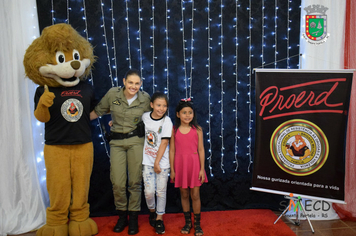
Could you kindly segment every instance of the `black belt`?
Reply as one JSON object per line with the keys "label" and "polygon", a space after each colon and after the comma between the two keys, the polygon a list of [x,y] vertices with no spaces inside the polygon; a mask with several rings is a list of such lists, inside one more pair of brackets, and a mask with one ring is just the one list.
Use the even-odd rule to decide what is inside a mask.
{"label": "black belt", "polygon": [[110,137],[112,139],[126,139],[131,137],[138,136],[138,130],[136,129],[128,133],[123,133],[111,132]]}

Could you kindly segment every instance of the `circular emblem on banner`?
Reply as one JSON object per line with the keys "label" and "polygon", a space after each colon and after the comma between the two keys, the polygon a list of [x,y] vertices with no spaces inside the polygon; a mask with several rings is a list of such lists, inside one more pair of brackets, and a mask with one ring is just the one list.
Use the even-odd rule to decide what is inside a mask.
{"label": "circular emblem on banner", "polygon": [[321,129],[313,123],[306,120],[299,119],[295,119],[282,123],[273,133],[270,142],[270,150],[275,163],[284,171],[292,175],[303,176],[309,175],[319,170],[326,162],[329,152],[329,146],[327,138]]}
{"label": "circular emblem on banner", "polygon": [[81,102],[79,100],[75,99],[68,99],[62,104],[61,109],[62,116],[69,122],[76,122],[81,118],[83,111],[83,106]]}

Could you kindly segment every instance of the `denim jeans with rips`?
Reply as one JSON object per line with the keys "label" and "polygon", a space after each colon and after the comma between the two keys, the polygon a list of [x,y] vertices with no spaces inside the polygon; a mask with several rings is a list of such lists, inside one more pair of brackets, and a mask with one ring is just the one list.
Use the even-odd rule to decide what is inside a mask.
{"label": "denim jeans with rips", "polygon": [[[169,174],[170,172],[170,168],[160,170],[162,171],[158,174],[154,172],[154,166],[143,165],[143,171],[144,189],[145,197],[148,209],[156,209],[156,213],[159,215],[165,214],[167,186]],[[157,205],[156,202],[156,197],[157,199]]]}

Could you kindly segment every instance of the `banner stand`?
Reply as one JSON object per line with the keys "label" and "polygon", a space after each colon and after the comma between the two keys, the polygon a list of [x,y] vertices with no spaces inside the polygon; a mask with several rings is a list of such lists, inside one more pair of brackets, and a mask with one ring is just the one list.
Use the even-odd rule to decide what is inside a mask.
{"label": "banner stand", "polygon": [[294,224],[298,226],[300,225],[300,221],[298,216],[299,216],[298,206],[300,206],[300,207],[305,215],[306,219],[307,219],[311,229],[311,230],[314,235],[314,230],[310,220],[307,214],[306,213],[305,209],[302,202],[302,198],[300,197],[283,196],[287,199],[290,199],[290,202],[293,202],[295,206],[295,208],[297,212],[296,217],[296,221],[293,221],[286,215],[285,214],[288,210],[290,207],[290,205],[286,207],[286,208],[277,219],[274,223],[275,224],[277,223],[280,218],[284,215],[288,218],[287,219],[294,223]]}

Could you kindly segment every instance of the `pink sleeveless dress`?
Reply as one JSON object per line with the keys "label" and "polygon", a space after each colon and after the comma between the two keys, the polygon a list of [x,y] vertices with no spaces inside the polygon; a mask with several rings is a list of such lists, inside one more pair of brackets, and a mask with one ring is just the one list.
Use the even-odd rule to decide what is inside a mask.
{"label": "pink sleeveless dress", "polygon": [[[196,130],[193,126],[187,134],[183,134],[178,130],[174,133],[175,147],[175,151],[174,166],[176,175],[175,178],[175,187],[190,188],[197,186],[201,186],[201,183],[199,179],[200,163],[198,152],[198,135]],[[205,171],[204,172],[205,176],[205,181],[203,182],[208,182]]]}

